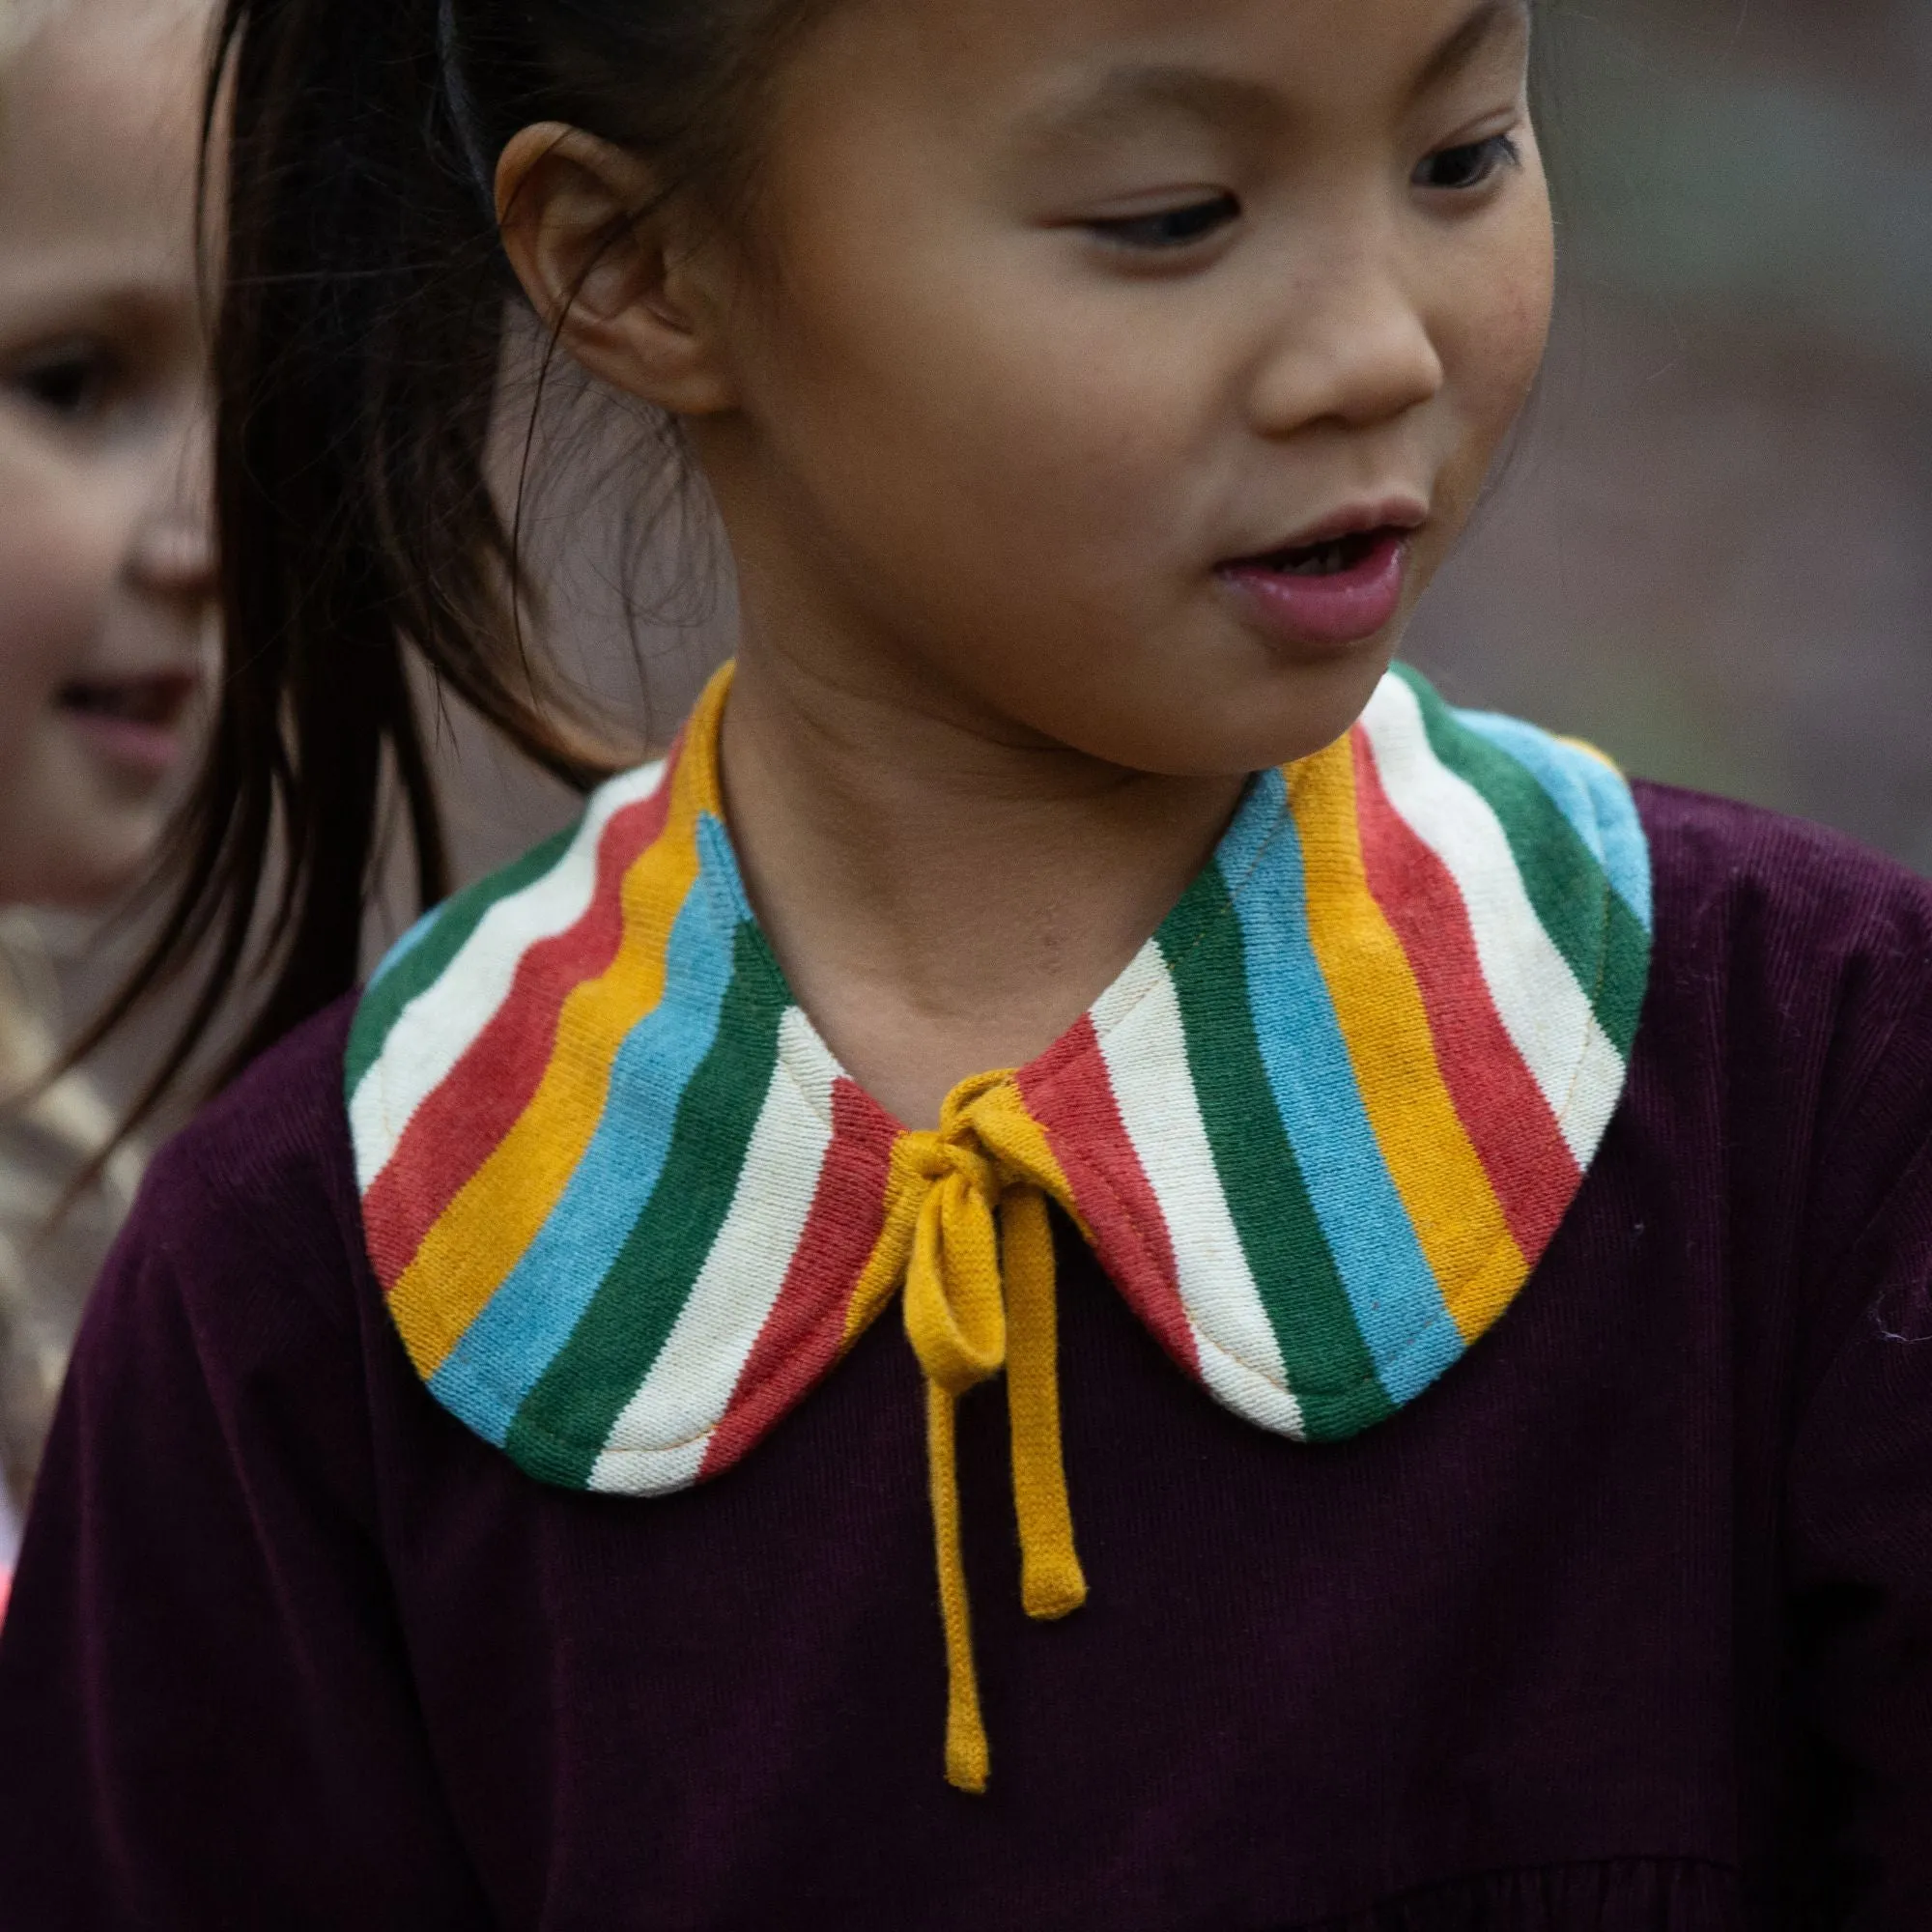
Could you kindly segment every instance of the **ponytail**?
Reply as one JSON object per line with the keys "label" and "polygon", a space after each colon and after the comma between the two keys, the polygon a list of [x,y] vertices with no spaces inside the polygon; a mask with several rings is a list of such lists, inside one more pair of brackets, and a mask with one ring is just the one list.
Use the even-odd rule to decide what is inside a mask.
{"label": "ponytail", "polygon": [[449,888],[446,844],[419,711],[423,684],[455,694],[537,765],[582,791],[622,763],[524,645],[533,600],[519,576],[516,543],[489,490],[485,456],[514,286],[498,244],[488,168],[511,131],[537,119],[563,118],[657,156],[683,181],[719,171],[723,128],[774,33],[805,11],[790,0],[225,0],[206,127],[225,129],[224,153],[203,178],[225,180],[224,266],[215,335],[215,490],[224,646],[218,708],[202,769],[161,857],[167,908],[133,973],[76,1051],[88,1051],[171,982],[194,980],[187,1016],[127,1122],[130,1131],[166,1095],[239,991],[255,999],[215,1084],[355,982],[365,915],[384,856],[384,798],[395,797],[411,841],[416,896],[426,907]]}

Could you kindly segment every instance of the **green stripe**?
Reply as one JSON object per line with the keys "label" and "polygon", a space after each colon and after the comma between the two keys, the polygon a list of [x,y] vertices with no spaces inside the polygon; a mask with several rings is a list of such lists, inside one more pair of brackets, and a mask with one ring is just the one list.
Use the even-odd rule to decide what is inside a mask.
{"label": "green stripe", "polygon": [[585,1488],[605,1441],[660,1355],[725,1221],[777,1063],[779,1030],[791,996],[755,926],[746,922],[734,937],[732,978],[722,1006],[715,1041],[680,1097],[670,1145],[659,1182],[579,1323],[519,1409],[503,1446],[518,1464],[545,1482]]}
{"label": "green stripe", "polygon": [[1629,1056],[1648,978],[1651,938],[1611,886],[1607,873],[1533,773],[1500,748],[1464,726],[1427,682],[1405,667],[1396,668],[1419,701],[1431,749],[1441,763],[1471,785],[1492,808],[1502,826],[1534,912],[1588,999],[1601,1025],[1621,1055]]}
{"label": "green stripe", "polygon": [[555,836],[512,864],[446,900],[434,924],[402,960],[366,994],[357,1009],[346,1058],[346,1092],[353,1097],[364,1075],[379,1057],[394,1025],[408,1006],[440,977],[494,905],[534,884],[560,861],[575,836],[575,827]]}
{"label": "green stripe", "polygon": [[[1248,982],[1240,926],[1218,866],[1208,866],[1158,935],[1178,994],[1192,1078],[1220,1180],[1263,1303],[1277,1338],[1289,1385],[1299,1403],[1311,1440],[1340,1440],[1356,1435],[1393,1413],[1313,1208],[1302,1173],[1274,1103],[1245,991]],[[1177,1228],[1173,1238],[1185,1241],[1191,1231]]]}

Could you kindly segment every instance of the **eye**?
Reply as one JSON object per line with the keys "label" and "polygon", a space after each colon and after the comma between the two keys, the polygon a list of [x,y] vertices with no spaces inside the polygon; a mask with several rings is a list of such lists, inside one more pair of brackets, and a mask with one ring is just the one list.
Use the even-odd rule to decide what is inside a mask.
{"label": "eye", "polygon": [[1225,194],[1142,215],[1093,220],[1086,224],[1090,231],[1115,246],[1151,252],[1173,252],[1186,249],[1213,236],[1240,217],[1241,204],[1235,195]]}
{"label": "eye", "polygon": [[112,355],[100,344],[73,343],[37,355],[14,368],[6,378],[7,385],[42,411],[70,423],[96,420],[107,407],[119,373]]}
{"label": "eye", "polygon": [[1504,169],[1520,166],[1521,148],[1511,134],[1498,134],[1488,139],[1445,149],[1428,157],[1417,169],[1413,178],[1415,185],[1429,189],[1466,192],[1485,185]]}

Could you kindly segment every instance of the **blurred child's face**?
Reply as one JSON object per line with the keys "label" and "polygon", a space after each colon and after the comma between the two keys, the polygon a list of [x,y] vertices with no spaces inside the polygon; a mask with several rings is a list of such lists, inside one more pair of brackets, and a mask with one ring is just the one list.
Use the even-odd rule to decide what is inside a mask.
{"label": "blurred child's face", "polygon": [[180,0],[73,0],[0,80],[0,902],[91,903],[124,884],[154,841],[165,781],[183,756],[185,721],[201,676],[213,590],[202,437],[202,356],[190,241],[199,55],[206,10]]}
{"label": "blurred child's face", "polygon": [[1056,741],[1138,771],[1232,775],[1313,752],[1348,728],[1393,653],[1416,600],[1467,520],[1492,457],[1531,385],[1548,330],[1553,255],[1547,190],[1525,103],[1528,10],[1513,0],[848,0],[801,45],[779,86],[758,224],[781,272],[748,262],[749,298],[730,305],[732,407],[693,425],[745,569],[749,620],[774,649],[821,654],[833,675],[911,679],[916,701],[1023,741]]}

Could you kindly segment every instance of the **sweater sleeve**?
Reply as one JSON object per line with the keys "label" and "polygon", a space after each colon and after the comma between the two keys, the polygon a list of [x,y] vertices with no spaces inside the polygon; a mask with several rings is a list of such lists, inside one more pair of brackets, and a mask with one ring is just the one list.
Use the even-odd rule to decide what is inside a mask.
{"label": "sweater sleeve", "polygon": [[1926,1149],[1843,1264],[1846,1276],[1862,1278],[1868,1292],[1809,1401],[1792,1449],[1787,1515],[1801,1722],[1809,1733],[1825,1855],[1821,1922],[1859,1930],[1932,1925],[1932,1149]]}
{"label": "sweater sleeve", "polygon": [[467,1928],[491,1922],[431,1763],[379,1544],[362,1364],[341,1229],[301,1140],[317,1136],[298,1120],[269,1131],[245,1105],[190,1133],[157,1163],[88,1314],[43,1465],[0,1648],[0,1925],[57,1928]]}

